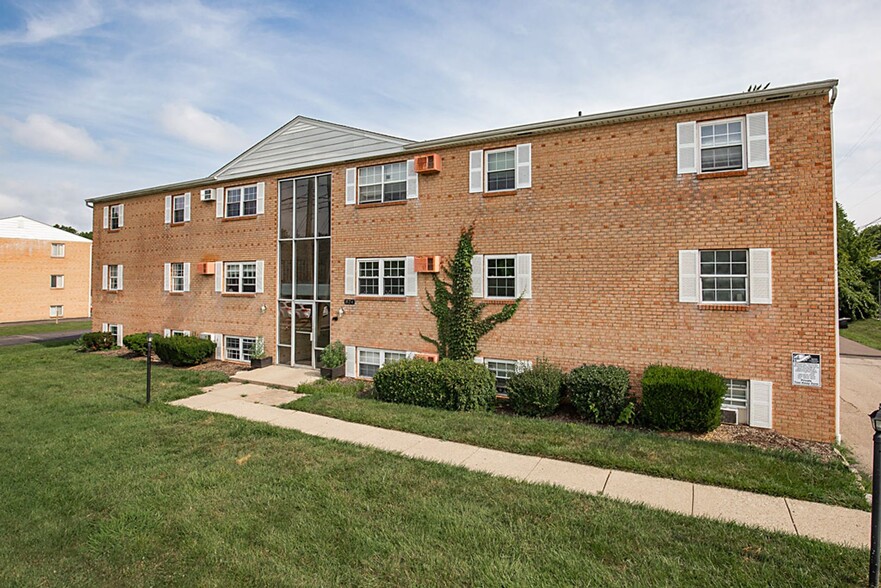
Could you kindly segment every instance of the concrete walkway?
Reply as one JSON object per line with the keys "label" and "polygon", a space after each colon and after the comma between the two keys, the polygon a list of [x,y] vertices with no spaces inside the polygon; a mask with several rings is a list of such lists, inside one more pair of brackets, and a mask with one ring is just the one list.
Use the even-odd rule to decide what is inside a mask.
{"label": "concrete walkway", "polygon": [[313,382],[320,378],[320,372],[314,369],[277,365],[273,365],[262,368],[241,371],[229,378],[235,382],[254,383],[289,390],[296,390],[299,385]]}
{"label": "concrete walkway", "polygon": [[846,338],[842,336],[839,336],[839,351],[841,356],[856,357],[863,357],[881,359],[881,351]]}
{"label": "concrete walkway", "polygon": [[272,406],[288,402],[300,396],[286,390],[275,390],[254,384],[239,384],[230,382],[206,388],[206,393],[176,401],[171,404],[199,410],[230,415],[297,431],[314,436],[342,441],[400,454],[408,457],[454,465],[471,470],[533,483],[556,485],[572,491],[641,503],[657,508],[687,515],[734,522],[763,529],[784,532],[855,547],[868,548],[870,533],[870,513],[862,511],[786,498],[776,497],[589,466],[551,459],[505,452],[415,435]]}
{"label": "concrete walkway", "polygon": [[853,452],[856,466],[866,473],[872,473],[873,436],[874,432],[868,414],[879,408],[881,401],[881,356],[874,358],[863,356],[846,356],[842,353],[840,361],[841,379],[840,393],[841,397],[840,429],[842,440]]}

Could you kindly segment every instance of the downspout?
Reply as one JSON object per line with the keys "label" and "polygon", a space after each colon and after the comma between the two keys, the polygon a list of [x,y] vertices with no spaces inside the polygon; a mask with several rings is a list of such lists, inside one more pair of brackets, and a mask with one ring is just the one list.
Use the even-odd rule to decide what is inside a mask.
{"label": "downspout", "polygon": [[834,298],[835,310],[835,324],[834,328],[835,336],[835,442],[841,444],[840,420],[841,412],[841,393],[840,378],[841,368],[839,322],[839,282],[838,278],[837,213],[837,202],[835,186],[835,150],[833,114],[832,109],[837,96],[837,86],[834,86],[830,92],[829,98],[830,112],[830,138],[832,154],[832,177],[833,237],[834,270],[835,280]]}
{"label": "downspout", "polygon": [[[90,244],[90,248],[88,286],[88,291],[89,295],[88,300],[88,313],[90,320],[92,317],[92,276],[93,248],[95,232],[94,225],[94,214],[92,215],[93,221],[93,238]],[[87,200],[85,205],[94,211],[94,203]]]}

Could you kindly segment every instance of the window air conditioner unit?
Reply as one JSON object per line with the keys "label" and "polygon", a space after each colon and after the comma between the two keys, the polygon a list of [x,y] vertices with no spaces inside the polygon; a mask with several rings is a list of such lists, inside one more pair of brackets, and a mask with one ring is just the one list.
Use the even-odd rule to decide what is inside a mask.
{"label": "window air conditioner unit", "polygon": [[414,166],[416,173],[421,174],[429,174],[441,172],[441,157],[437,154],[429,154],[415,157]]}
{"label": "window air conditioner unit", "polygon": [[419,256],[414,258],[414,270],[418,273],[440,273],[441,256]]}
{"label": "window air conditioner unit", "polygon": [[196,269],[198,274],[205,275],[215,275],[215,262],[202,262],[196,264]]}
{"label": "window air conditioner unit", "polygon": [[215,201],[215,193],[214,189],[202,189],[201,192],[201,201],[205,202],[206,201]]}
{"label": "window air conditioner unit", "polygon": [[438,354],[430,353],[417,353],[414,355],[414,359],[421,359],[432,363],[436,363],[440,360]]}
{"label": "window air conditioner unit", "polygon": [[721,422],[727,424],[738,424],[738,411],[734,410],[726,409],[722,409],[721,414],[722,415]]}

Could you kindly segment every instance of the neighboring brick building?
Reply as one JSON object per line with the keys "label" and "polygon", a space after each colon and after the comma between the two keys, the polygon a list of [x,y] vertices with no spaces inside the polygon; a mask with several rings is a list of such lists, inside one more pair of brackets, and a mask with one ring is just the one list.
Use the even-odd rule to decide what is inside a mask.
{"label": "neighboring brick building", "polygon": [[[565,119],[416,143],[299,116],[207,178],[91,199],[95,207],[95,257],[93,277],[95,320],[129,332],[174,330],[206,335],[219,342],[219,358],[243,360],[253,339],[261,336],[277,363],[310,365],[328,341],[339,339],[349,348],[348,374],[367,377],[384,362],[406,354],[433,352],[418,334],[434,334],[434,320],[423,308],[432,274],[418,271],[436,256],[449,258],[464,227],[475,225],[475,292],[492,305],[523,294],[524,300],[514,318],[481,341],[480,356],[503,385],[506,376],[524,362],[543,355],[566,368],[602,361],[631,369],[636,392],[643,368],[655,362],[710,369],[730,379],[725,416],[797,437],[829,441],[836,437],[838,420],[836,266],[831,116],[836,80]],[[803,360],[821,359],[819,385],[793,385],[793,353]],[[807,383],[812,383],[811,363],[799,364]],[[125,287],[113,278],[125,268]]]}
{"label": "neighboring brick building", "polygon": [[0,283],[0,323],[72,318],[89,318],[90,304],[91,241],[79,236],[21,216],[0,219],[0,272],[5,277]]}

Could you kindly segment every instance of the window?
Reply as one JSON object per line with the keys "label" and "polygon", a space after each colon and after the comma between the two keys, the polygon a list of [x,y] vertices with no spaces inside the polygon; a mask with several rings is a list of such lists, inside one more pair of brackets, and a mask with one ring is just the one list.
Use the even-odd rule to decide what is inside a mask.
{"label": "window", "polygon": [[50,288],[55,289],[62,289],[64,286],[64,275],[50,275]]}
{"label": "window", "polygon": [[64,314],[64,309],[63,305],[52,305],[50,307],[49,316],[53,318],[62,317]]}
{"label": "window", "polygon": [[171,330],[171,332],[170,333],[172,337],[181,336],[187,336],[187,332],[182,330]]}
{"label": "window", "polygon": [[185,292],[184,264],[183,263],[171,263],[171,292]]}
{"label": "window", "polygon": [[486,296],[489,298],[516,298],[516,293],[515,256],[486,256]]}
{"label": "window", "polygon": [[121,226],[122,204],[114,205],[109,207],[109,229],[114,230],[119,229],[122,225]]}
{"label": "window", "polygon": [[227,360],[240,361],[246,362],[250,361],[253,348],[256,343],[256,338],[252,337],[244,337],[226,336],[224,346]]}
{"label": "window", "polygon": [[747,250],[702,250],[700,255],[701,302],[747,303],[747,277],[748,273]]}
{"label": "window", "polygon": [[723,121],[716,121],[699,124],[700,172],[708,172],[744,169],[743,119],[734,119]]}
{"label": "window", "polygon": [[514,190],[516,186],[515,169],[516,165],[514,148],[507,148],[486,152],[486,162],[487,176],[486,178],[487,192],[499,191]]}
{"label": "window", "polygon": [[234,293],[256,293],[256,262],[239,262],[229,263],[225,263],[225,292]]}
{"label": "window", "polygon": [[370,259],[358,260],[358,294],[366,296],[405,296],[405,258],[388,258],[386,259]]}
{"label": "window", "polygon": [[65,257],[65,243],[53,243],[51,246],[51,257],[61,258]]}
{"label": "window", "polygon": [[185,222],[186,195],[173,196],[172,223],[181,223]]}
{"label": "window", "polygon": [[359,348],[358,353],[358,376],[366,378],[372,378],[379,368],[390,362],[405,359],[407,355],[405,352]]}
{"label": "window", "polygon": [[749,380],[726,379],[728,389],[723,399],[722,408],[739,409],[743,409],[748,408],[749,400]]}
{"label": "window", "polygon": [[107,327],[107,332],[111,333],[115,339],[119,340],[119,325],[117,324],[108,324]]}
{"label": "window", "polygon": [[358,200],[360,204],[368,203],[389,202],[407,200],[407,162],[402,162],[358,168]]}
{"label": "window", "polygon": [[122,266],[116,265],[107,265],[108,275],[108,290],[121,290],[120,277],[120,267]]}
{"label": "window", "polygon": [[517,362],[506,360],[493,360],[487,359],[484,363],[495,378],[497,392],[507,396],[507,387],[509,379],[517,372]]}
{"label": "window", "polygon": [[258,189],[256,183],[255,185],[232,188],[227,189],[225,193],[226,201],[226,217],[252,216],[257,214],[257,195]]}

